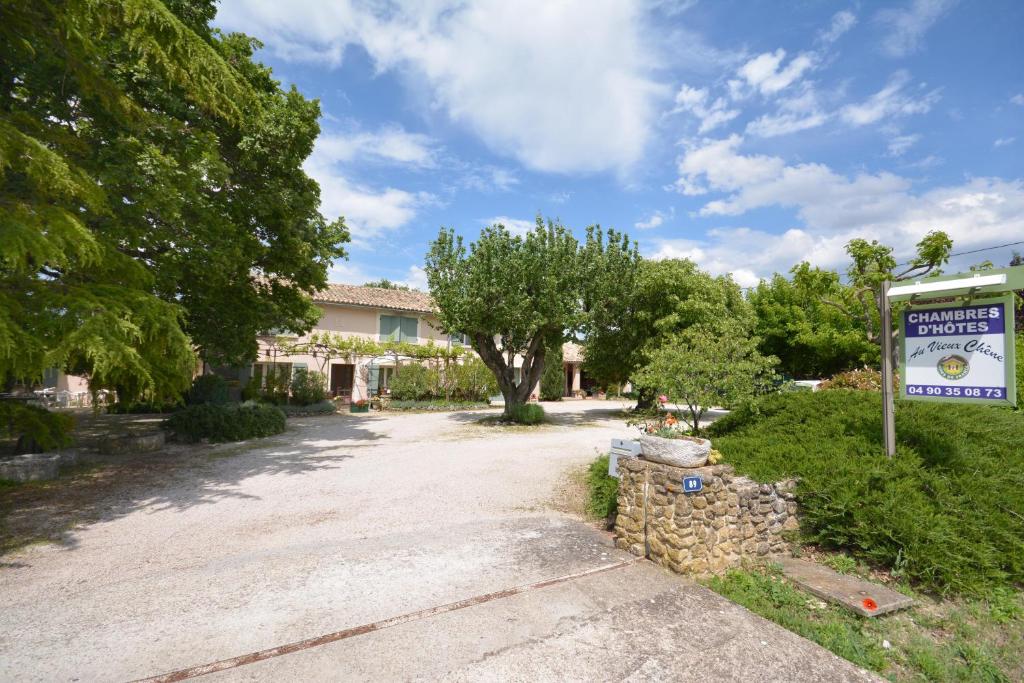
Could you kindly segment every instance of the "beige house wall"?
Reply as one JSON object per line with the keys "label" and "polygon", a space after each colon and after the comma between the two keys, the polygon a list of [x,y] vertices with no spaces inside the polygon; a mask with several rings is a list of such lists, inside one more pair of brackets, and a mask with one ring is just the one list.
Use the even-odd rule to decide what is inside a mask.
{"label": "beige house wall", "polygon": [[[320,321],[314,326],[312,333],[328,333],[340,335],[344,338],[360,337],[370,340],[378,340],[380,335],[380,316],[417,317],[417,343],[426,345],[430,341],[442,346],[448,345],[448,337],[440,331],[436,316],[419,312],[321,302],[316,303],[322,312]],[[303,365],[308,369],[324,373],[329,383],[331,372],[330,366],[324,363],[324,359],[305,354],[286,355],[279,353],[275,355],[269,339],[259,339],[259,363],[272,362]],[[367,365],[374,359],[367,357],[358,357],[353,360],[332,360],[329,365],[344,364],[355,364],[352,400],[369,398]],[[301,342],[310,339],[309,334],[294,339]]]}

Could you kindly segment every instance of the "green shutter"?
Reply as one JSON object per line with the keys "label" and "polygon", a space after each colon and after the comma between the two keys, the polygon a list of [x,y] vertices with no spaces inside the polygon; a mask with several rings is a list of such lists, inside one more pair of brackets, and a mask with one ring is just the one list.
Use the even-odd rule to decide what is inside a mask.
{"label": "green shutter", "polygon": [[380,341],[398,341],[400,330],[400,318],[394,316],[380,315]]}
{"label": "green shutter", "polygon": [[400,319],[401,323],[401,341],[416,343],[417,337],[418,318],[412,318],[404,317]]}

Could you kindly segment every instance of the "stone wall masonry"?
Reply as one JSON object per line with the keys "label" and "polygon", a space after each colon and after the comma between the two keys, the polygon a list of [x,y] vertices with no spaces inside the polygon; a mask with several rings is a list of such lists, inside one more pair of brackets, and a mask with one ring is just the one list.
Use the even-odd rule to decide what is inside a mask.
{"label": "stone wall masonry", "polygon": [[[703,575],[740,566],[744,558],[761,558],[788,550],[782,532],[798,528],[794,493],[795,481],[789,480],[771,484],[761,484],[743,476],[737,476],[731,466],[723,464],[694,468],[683,468],[650,462],[641,458],[619,459],[620,480],[615,531],[616,546],[680,573]],[[701,476],[704,485],[700,492],[683,493],[682,477]]]}

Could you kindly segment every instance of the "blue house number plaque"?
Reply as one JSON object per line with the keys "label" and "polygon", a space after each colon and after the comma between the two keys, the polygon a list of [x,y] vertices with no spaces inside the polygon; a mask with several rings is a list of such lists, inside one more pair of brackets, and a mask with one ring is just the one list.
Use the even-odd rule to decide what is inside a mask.
{"label": "blue house number plaque", "polygon": [[701,491],[703,487],[702,477],[697,476],[683,477],[683,489],[685,493],[692,493]]}

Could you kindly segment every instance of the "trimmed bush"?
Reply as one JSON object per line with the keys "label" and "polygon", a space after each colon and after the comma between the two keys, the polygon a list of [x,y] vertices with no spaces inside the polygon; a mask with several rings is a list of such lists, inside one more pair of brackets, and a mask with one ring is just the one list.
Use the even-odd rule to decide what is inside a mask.
{"label": "trimmed bush", "polygon": [[109,414],[150,414],[171,413],[182,408],[182,403],[179,399],[178,401],[137,401],[125,403],[119,402],[109,405],[106,409]]}
{"label": "trimmed bush", "polygon": [[586,483],[588,491],[588,511],[594,516],[600,518],[609,518],[617,512],[617,496],[619,484],[619,479],[612,477],[608,474],[609,462],[609,454],[604,454],[595,459],[588,468],[586,479]]}
{"label": "trimmed bush", "polygon": [[511,417],[514,422],[525,425],[535,425],[544,422],[545,418],[545,412],[542,406],[535,403],[526,403],[514,407],[512,413]]}
{"label": "trimmed bush", "polygon": [[214,442],[238,441],[258,437],[270,436],[284,431],[286,420],[284,412],[276,406],[257,403],[231,404],[207,404],[191,405],[171,415],[162,425],[173,440],[188,442],[197,442],[205,439]]}
{"label": "trimmed bush", "polygon": [[68,446],[72,442],[70,435],[74,422],[71,415],[52,412],[37,406],[26,405],[12,401],[0,401],[0,450],[15,454],[43,452]]}
{"label": "trimmed bush", "polygon": [[289,404],[277,406],[288,417],[304,415],[314,415],[333,414],[337,412],[337,406],[332,400],[324,400],[308,405],[291,405]]}
{"label": "trimmed bush", "polygon": [[427,400],[441,396],[440,377],[438,372],[422,365],[413,363],[399,367],[391,379],[390,386],[390,396],[397,400]]}
{"label": "trimmed bush", "polygon": [[937,592],[980,594],[993,587],[1024,582],[1024,526],[1019,515],[1024,508],[1024,462],[1020,456],[1024,437],[1024,413],[970,405],[898,402],[896,414],[897,456],[889,460],[883,453],[880,394],[864,391],[836,390],[822,392],[774,394],[741,408],[712,425],[709,431],[716,447],[741,472],[765,483],[796,476],[800,481],[797,492],[805,539],[831,549],[839,549]]}
{"label": "trimmed bush", "polygon": [[389,401],[382,409],[392,411],[452,411],[472,409],[480,409],[489,407],[489,403],[485,401],[445,401],[442,399],[433,399],[421,401],[393,400]]}
{"label": "trimmed bush", "polygon": [[290,403],[299,406],[309,406],[325,400],[327,396],[326,379],[322,372],[300,369],[295,371],[291,381],[290,389],[291,393]]}
{"label": "trimmed bush", "polygon": [[497,382],[491,370],[477,357],[471,356],[461,363],[450,366],[448,372],[452,373],[454,382],[453,399],[463,401],[486,402],[490,397],[499,393]]}
{"label": "trimmed bush", "polygon": [[229,402],[229,396],[227,383],[223,378],[215,374],[198,375],[193,381],[192,385],[185,398],[186,405],[219,404],[225,404]]}

